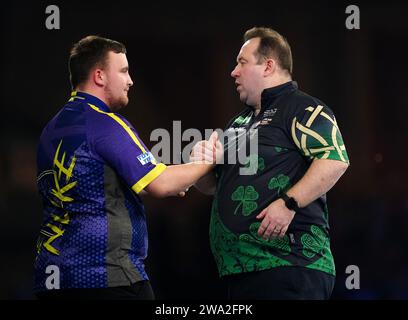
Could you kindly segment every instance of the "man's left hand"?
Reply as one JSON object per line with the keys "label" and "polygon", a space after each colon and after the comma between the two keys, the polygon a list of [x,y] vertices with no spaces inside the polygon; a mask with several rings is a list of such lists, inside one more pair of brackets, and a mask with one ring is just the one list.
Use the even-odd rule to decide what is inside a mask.
{"label": "man's left hand", "polygon": [[282,238],[285,234],[295,214],[295,211],[289,210],[282,199],[279,199],[271,203],[268,207],[266,207],[258,216],[257,214],[257,219],[263,219],[261,224],[258,230],[258,235],[262,237],[266,240],[270,240],[277,237]]}

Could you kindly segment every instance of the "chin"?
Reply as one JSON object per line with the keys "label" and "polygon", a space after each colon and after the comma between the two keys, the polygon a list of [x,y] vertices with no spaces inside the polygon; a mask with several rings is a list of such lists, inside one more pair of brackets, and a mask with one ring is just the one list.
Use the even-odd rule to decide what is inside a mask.
{"label": "chin", "polygon": [[241,98],[240,97],[240,101],[245,104],[248,105],[250,105],[250,101],[245,97]]}
{"label": "chin", "polygon": [[128,104],[129,100],[130,99],[121,99],[119,100],[118,100],[111,104],[111,106],[113,110],[113,111],[117,111],[123,108]]}

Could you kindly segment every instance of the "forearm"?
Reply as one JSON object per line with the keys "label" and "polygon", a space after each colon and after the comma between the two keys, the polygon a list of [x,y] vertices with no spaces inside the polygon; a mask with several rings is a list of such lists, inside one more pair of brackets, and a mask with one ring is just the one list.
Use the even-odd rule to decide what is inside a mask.
{"label": "forearm", "polygon": [[203,176],[212,170],[214,166],[207,164],[201,164],[190,163],[186,164],[168,166],[164,172],[147,186],[146,189],[147,191],[157,197],[175,196],[184,191],[195,183]]}
{"label": "forearm", "polygon": [[199,179],[194,185],[199,191],[207,195],[212,195],[215,193],[216,187],[216,180],[215,175],[213,171],[211,171],[204,176]]}
{"label": "forearm", "polygon": [[349,165],[343,162],[334,160],[317,159],[313,161],[311,165],[305,174],[293,187],[288,190],[287,194],[295,199],[300,207],[304,207],[306,206],[330,190],[344,173]]}

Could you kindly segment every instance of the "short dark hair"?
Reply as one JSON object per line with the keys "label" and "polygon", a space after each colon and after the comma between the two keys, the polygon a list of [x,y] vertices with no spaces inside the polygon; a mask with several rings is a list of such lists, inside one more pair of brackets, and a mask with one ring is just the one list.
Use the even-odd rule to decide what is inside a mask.
{"label": "short dark hair", "polygon": [[95,66],[100,65],[102,69],[105,65],[107,58],[108,52],[112,51],[115,53],[126,53],[126,48],[122,43],[109,39],[94,35],[90,35],[75,43],[71,49],[69,59],[69,70],[72,89],[74,89],[80,84],[87,80],[90,72]]}
{"label": "short dark hair", "polygon": [[262,27],[255,27],[246,31],[244,35],[244,42],[245,42],[253,38],[260,37],[260,42],[256,54],[258,57],[259,64],[263,59],[268,58],[272,58],[276,59],[280,67],[284,70],[286,70],[291,76],[293,67],[292,55],[290,46],[286,39],[280,34],[276,31],[270,28]]}

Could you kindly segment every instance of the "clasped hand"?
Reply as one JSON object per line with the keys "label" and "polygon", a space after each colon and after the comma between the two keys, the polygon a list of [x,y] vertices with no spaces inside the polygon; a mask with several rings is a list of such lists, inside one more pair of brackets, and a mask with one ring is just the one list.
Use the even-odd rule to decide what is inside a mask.
{"label": "clasped hand", "polygon": [[208,140],[203,140],[196,143],[192,149],[190,156],[190,162],[206,164],[213,164],[222,162],[223,154],[223,147],[221,143],[218,139],[218,134],[215,130],[211,135]]}

